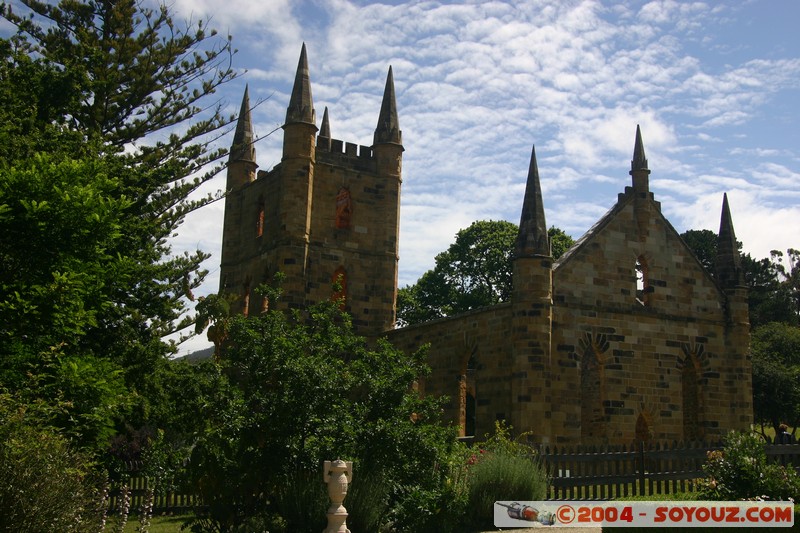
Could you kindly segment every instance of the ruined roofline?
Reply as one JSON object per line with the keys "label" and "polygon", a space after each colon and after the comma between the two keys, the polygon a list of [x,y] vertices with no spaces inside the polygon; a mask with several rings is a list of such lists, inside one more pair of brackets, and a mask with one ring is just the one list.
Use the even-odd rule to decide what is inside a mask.
{"label": "ruined roofline", "polygon": [[505,308],[511,308],[512,302],[510,300],[469,310],[448,316],[436,318],[414,324],[407,325],[388,330],[385,333],[389,335],[393,332],[398,331],[408,331],[416,328],[429,327],[433,324],[440,324],[452,321],[460,320],[466,317],[473,316],[477,316],[484,313],[490,313]]}
{"label": "ruined roofline", "polygon": [[355,143],[347,142],[337,139],[320,136],[317,137],[317,143],[316,148],[318,152],[323,152],[351,157],[361,159],[374,159],[374,151],[372,146],[359,145]]}
{"label": "ruined roofline", "polygon": [[[618,195],[618,201],[588,230],[557,260],[553,264],[553,272],[557,271],[561,266],[565,264],[599,233],[613,220],[618,213],[635,200],[635,190],[631,187],[626,187],[625,192]],[[650,200],[657,208],[654,215],[660,217],[666,228],[681,244],[700,270],[704,272],[705,276],[717,289],[721,296],[724,292],[722,285],[702,264],[692,249],[686,243],[672,224],[661,211],[659,202],[652,199],[653,195],[650,193]]]}
{"label": "ruined roofline", "polygon": [[[566,262],[593,236],[598,233],[612,220],[614,216],[628,204],[634,201],[636,197],[636,192],[634,188],[630,186],[626,186],[624,192],[618,194],[617,202],[580,237],[558,260],[554,262],[553,269],[555,270],[562,264]],[[661,212],[660,203],[654,199],[653,193],[649,193],[649,200],[655,205],[657,213],[669,224],[669,222]]]}

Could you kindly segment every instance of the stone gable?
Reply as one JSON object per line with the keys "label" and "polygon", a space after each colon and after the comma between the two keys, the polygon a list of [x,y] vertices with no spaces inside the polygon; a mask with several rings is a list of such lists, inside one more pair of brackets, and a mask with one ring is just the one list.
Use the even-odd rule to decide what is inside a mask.
{"label": "stone gable", "polygon": [[509,303],[388,333],[391,342],[408,350],[429,342],[429,361],[433,370],[423,387],[427,393],[445,393],[451,398],[444,415],[460,425],[462,434],[483,437],[497,419],[504,419],[536,442],[567,444],[629,443],[636,440],[671,439],[717,439],[732,429],[747,429],[752,419],[751,369],[748,354],[749,338],[745,296],[741,287],[723,287],[705,270],[666,218],[647,187],[647,175],[640,173],[618,198],[617,202],[556,264],[541,256],[516,258],[513,294]]}

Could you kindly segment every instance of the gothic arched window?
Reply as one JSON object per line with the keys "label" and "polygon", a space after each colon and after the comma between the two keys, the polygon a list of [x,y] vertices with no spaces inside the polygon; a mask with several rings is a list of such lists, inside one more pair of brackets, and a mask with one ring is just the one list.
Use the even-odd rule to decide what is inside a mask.
{"label": "gothic arched window", "polygon": [[333,288],[332,301],[338,302],[341,309],[345,308],[347,297],[347,272],[341,265],[334,273],[331,280]]}
{"label": "gothic arched window", "polygon": [[604,435],[605,424],[602,400],[602,370],[598,355],[593,346],[589,345],[585,348],[580,367],[581,416],[581,436],[583,443],[598,439],[602,439]]}
{"label": "gothic arched window", "polygon": [[684,354],[682,366],[680,360],[678,366],[681,372],[681,384],[684,438],[688,440],[699,440],[703,438],[703,430],[701,426],[702,413],[703,409],[701,395],[701,362],[704,358],[704,348],[702,344],[691,345],[687,343],[682,346]]}
{"label": "gothic arched window", "polygon": [[652,440],[653,434],[648,418],[643,411],[638,415],[635,426],[635,438],[636,442],[641,442],[646,443]]}
{"label": "gothic arched window", "polygon": [[243,308],[242,313],[246,318],[249,314],[250,300],[251,293],[249,283],[249,282],[244,286],[243,301]]}
{"label": "gothic arched window", "polygon": [[350,192],[346,187],[341,187],[338,192],[336,198],[336,210],[335,227],[341,229],[349,229],[351,226],[351,221],[353,209]]}
{"label": "gothic arched window", "polygon": [[477,416],[476,409],[477,405],[476,394],[476,375],[477,364],[474,352],[469,358],[467,362],[466,367],[459,379],[459,423],[461,436],[476,436]]}
{"label": "gothic arched window", "polygon": [[609,349],[609,343],[605,334],[595,334],[587,332],[578,342],[579,347],[575,355],[579,364],[578,387],[579,400],[580,432],[582,443],[605,443],[607,436],[607,418],[604,405],[605,398],[604,367],[606,360],[605,354]]}
{"label": "gothic arched window", "polygon": [[653,291],[653,288],[650,284],[648,265],[646,258],[643,256],[639,256],[636,261],[634,269],[636,278],[636,299],[639,304],[646,306],[650,304],[650,296]]}
{"label": "gothic arched window", "polygon": [[265,209],[263,201],[259,201],[256,219],[256,237],[261,237],[264,231],[265,217]]}

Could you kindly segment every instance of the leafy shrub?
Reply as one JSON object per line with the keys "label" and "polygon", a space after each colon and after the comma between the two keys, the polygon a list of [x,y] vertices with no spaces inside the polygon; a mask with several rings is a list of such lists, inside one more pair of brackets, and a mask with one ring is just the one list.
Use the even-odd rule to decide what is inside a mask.
{"label": "leafy shrub", "polygon": [[527,501],[544,499],[546,492],[546,476],[538,460],[531,456],[513,455],[503,451],[486,453],[483,458],[470,468],[468,478],[468,506],[470,518],[470,524],[491,526],[493,519],[493,503],[498,500],[516,500]]}
{"label": "leafy shrub", "polygon": [[401,487],[401,493],[391,511],[390,524],[390,531],[429,533],[449,533],[459,530],[453,528],[458,525],[453,523],[453,519],[458,519],[462,516],[449,512],[452,508],[452,502],[448,500],[448,492],[441,487],[429,488],[417,486]]}
{"label": "leafy shrub", "polygon": [[541,500],[545,498],[548,480],[545,469],[531,448],[510,438],[510,428],[498,422],[495,428],[495,434],[482,444],[480,449],[469,457],[466,477],[467,495],[468,524],[472,526],[491,526],[493,522],[493,510],[494,502],[500,500],[518,500],[522,501]]}
{"label": "leafy shrub", "polygon": [[434,478],[436,482],[427,486],[411,485],[395,487],[395,503],[390,511],[389,531],[416,533],[451,533],[464,531],[467,502],[467,491],[466,476],[467,462],[470,452],[462,443],[457,444],[441,457],[442,463],[430,465],[426,477]]}
{"label": "leafy shrub", "polygon": [[716,500],[763,499],[782,501],[790,499],[795,500],[800,496],[800,478],[792,468],[785,468],[779,464],[768,464],[763,442],[754,434],[731,432],[726,436],[723,451],[709,451],[707,461],[703,468],[708,477],[701,483],[700,496],[705,499]]}
{"label": "leafy shrub", "polygon": [[486,435],[484,442],[471,448],[459,444],[452,448],[441,464],[435,466],[439,476],[437,485],[427,487],[413,486],[400,488],[402,493],[391,510],[390,530],[419,533],[447,533],[469,531],[477,527],[491,528],[493,520],[493,503],[498,500],[540,500],[545,498],[548,480],[545,470],[534,452],[530,447],[511,438],[510,428],[498,421],[493,435]]}
{"label": "leafy shrub", "polygon": [[[326,517],[328,499],[326,487],[322,481],[322,470],[318,472],[301,471],[290,473],[286,478],[275,499],[274,509],[283,523],[273,525],[269,532],[283,533],[318,532],[324,530],[327,522]],[[349,501],[345,501],[345,506],[350,512]],[[351,497],[348,493],[347,500]]]}
{"label": "leafy shrub", "polygon": [[[192,451],[191,481],[207,509],[207,514],[192,524],[193,531],[231,530],[254,517],[263,517],[271,531],[317,531],[316,518],[325,518],[325,507],[309,521],[310,507],[317,508],[316,491],[325,489],[321,476],[322,461],[339,458],[354,461],[354,486],[345,503],[354,523],[378,532],[390,519],[401,531],[424,531],[420,529],[402,529],[412,517],[412,505],[403,502],[414,494],[434,494],[438,500],[448,469],[448,454],[457,447],[454,429],[440,424],[441,399],[419,396],[412,387],[414,381],[428,372],[422,351],[407,355],[381,340],[371,345],[353,332],[350,318],[329,301],[302,312],[284,312],[273,309],[252,317],[235,316],[226,320],[227,339],[220,362],[222,380],[218,396],[200,409],[206,424]],[[295,472],[311,472],[307,483],[290,492]],[[309,508],[296,508],[301,498]],[[374,483],[373,489],[361,491],[369,483]],[[410,513],[389,511],[406,508]]]}
{"label": "leafy shrub", "polygon": [[25,420],[27,406],[19,405],[7,395],[0,394],[0,502],[0,531],[13,531],[19,533],[38,533],[46,531],[55,531],[68,533],[90,531],[97,531],[100,515],[99,502],[95,480],[86,457],[69,446],[66,439],[53,430],[33,426]]}
{"label": "leafy shrub", "polygon": [[[389,508],[389,484],[381,473],[367,470],[354,473],[354,481],[350,486],[344,504],[348,512],[347,524],[349,529],[360,532],[376,532],[381,531],[386,522]],[[353,470],[359,469],[357,463]]]}

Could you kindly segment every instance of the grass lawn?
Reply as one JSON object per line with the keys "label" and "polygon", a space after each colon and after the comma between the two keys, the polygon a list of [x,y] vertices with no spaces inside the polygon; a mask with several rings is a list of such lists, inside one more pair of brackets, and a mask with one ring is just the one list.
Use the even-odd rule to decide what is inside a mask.
{"label": "grass lawn", "polygon": [[[150,526],[148,530],[149,533],[181,533],[181,526],[186,518],[186,515],[178,516],[157,516],[152,518]],[[138,517],[134,515],[129,517],[128,521],[125,526],[124,533],[136,533],[140,525]],[[116,516],[110,516],[107,523],[106,531],[112,531],[118,517]]]}

